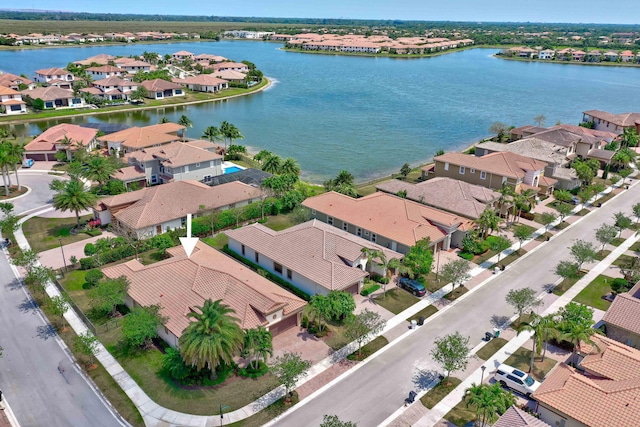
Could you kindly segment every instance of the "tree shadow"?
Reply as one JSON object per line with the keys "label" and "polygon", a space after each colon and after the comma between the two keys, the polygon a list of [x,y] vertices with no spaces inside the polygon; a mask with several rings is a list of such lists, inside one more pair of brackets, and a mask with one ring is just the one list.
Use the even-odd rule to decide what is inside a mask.
{"label": "tree shadow", "polygon": [[510,318],[506,316],[502,316],[494,315],[491,318],[491,322],[492,326],[498,328],[504,326],[504,325],[509,323]]}
{"label": "tree shadow", "polygon": [[6,286],[10,291],[18,290],[22,288],[23,287],[23,283],[19,280],[15,278],[9,282]]}
{"label": "tree shadow", "polygon": [[551,284],[545,284],[543,287],[544,290],[548,293],[552,293],[556,286],[557,285]]}
{"label": "tree shadow", "polygon": [[41,339],[46,341],[47,340],[57,335],[57,333],[53,325],[49,324],[45,325],[39,326],[37,328],[37,336]]}
{"label": "tree shadow", "polygon": [[36,314],[36,309],[37,311],[38,306],[35,300],[31,298],[27,297],[18,305],[18,309],[23,313],[27,313],[31,312],[31,314]]}
{"label": "tree shadow", "polygon": [[438,372],[434,370],[418,369],[412,378],[412,382],[414,386],[417,390],[424,390],[431,386],[434,381],[439,381],[441,378]]}

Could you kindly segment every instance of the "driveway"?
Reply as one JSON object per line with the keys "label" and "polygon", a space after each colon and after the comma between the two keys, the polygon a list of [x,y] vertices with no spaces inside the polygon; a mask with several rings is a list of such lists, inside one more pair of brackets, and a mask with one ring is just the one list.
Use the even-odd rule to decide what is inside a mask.
{"label": "driveway", "polygon": [[[9,202],[14,203],[14,212],[19,215],[26,212],[49,204],[53,202],[53,196],[54,192],[49,189],[49,184],[55,179],[61,179],[61,176],[50,175],[45,172],[33,172],[29,170],[21,170],[19,173],[20,184],[29,187],[31,191],[26,195]],[[13,176],[12,181],[15,185],[15,179]]]}
{"label": "driveway", "polygon": [[611,223],[613,213],[620,211],[631,213],[631,206],[640,198],[640,186],[635,186],[622,196],[612,200],[586,217],[579,217],[580,223],[556,236],[542,248],[528,253],[522,260],[514,264],[481,287],[476,287],[445,310],[431,317],[427,323],[403,340],[392,343],[387,350],[333,384],[321,393],[278,420],[278,426],[320,425],[324,414],[334,414],[345,420],[355,421],[362,425],[377,425],[398,409],[410,390],[417,390],[424,386],[435,372],[440,372],[441,368],[435,364],[429,355],[435,339],[457,331],[471,338],[470,346],[479,344],[485,331],[491,330],[494,324],[502,323],[513,315],[513,309],[504,300],[509,290],[530,287],[541,293],[545,292],[545,286],[554,282],[558,279],[553,270],[558,261],[569,258],[569,247],[574,239],[593,239],[593,230],[604,222]]}

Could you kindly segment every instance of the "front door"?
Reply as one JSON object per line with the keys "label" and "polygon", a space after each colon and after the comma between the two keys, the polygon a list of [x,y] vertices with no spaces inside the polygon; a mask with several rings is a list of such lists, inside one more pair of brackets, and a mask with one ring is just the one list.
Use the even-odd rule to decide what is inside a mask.
{"label": "front door", "polygon": [[161,225],[157,225],[156,228],[156,234],[162,234],[162,227]]}

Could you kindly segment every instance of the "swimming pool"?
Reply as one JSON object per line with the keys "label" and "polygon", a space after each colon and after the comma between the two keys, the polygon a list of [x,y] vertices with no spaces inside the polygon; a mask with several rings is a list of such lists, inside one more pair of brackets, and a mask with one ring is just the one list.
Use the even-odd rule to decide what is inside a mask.
{"label": "swimming pool", "polygon": [[230,166],[232,167],[225,168],[223,172],[223,174],[227,174],[240,171],[244,169],[241,168],[236,166]]}

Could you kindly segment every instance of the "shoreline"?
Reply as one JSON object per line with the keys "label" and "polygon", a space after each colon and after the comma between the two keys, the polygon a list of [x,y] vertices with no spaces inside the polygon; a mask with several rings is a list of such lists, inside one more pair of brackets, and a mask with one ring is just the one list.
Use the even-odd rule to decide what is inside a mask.
{"label": "shoreline", "polygon": [[365,57],[376,58],[376,57],[398,59],[418,59],[434,57],[476,48],[491,48],[493,46],[475,45],[449,49],[441,51],[425,54],[413,54],[409,55],[403,54],[395,54],[386,52],[374,54],[372,53],[348,52],[317,50],[308,50],[282,47],[278,49],[286,52],[310,54],[330,55],[341,56]]}
{"label": "shoreline", "polygon": [[213,102],[224,101],[235,98],[250,95],[261,92],[272,86],[273,82],[267,77],[263,77],[264,82],[257,85],[258,87],[250,91],[244,93],[209,99],[192,101],[158,106],[145,106],[137,108],[124,108],[105,111],[95,110],[89,110],[86,112],[82,112],[75,114],[52,116],[37,118],[32,118],[20,120],[14,120],[0,121],[0,125],[15,125],[52,120],[57,120],[67,118],[91,116],[132,112],[160,109],[170,107],[176,107],[193,105]]}
{"label": "shoreline", "polygon": [[40,45],[41,44],[33,45],[7,46],[0,46],[0,51],[13,51],[24,50],[45,49],[68,48],[106,47],[115,46],[149,45],[162,44],[194,43],[215,42],[219,42],[219,40],[211,39],[171,39],[167,40],[150,40],[131,42],[106,42],[84,43],[72,43],[62,44]]}
{"label": "shoreline", "polygon": [[564,65],[575,65],[598,66],[612,67],[635,68],[640,68],[640,63],[624,63],[614,62],[616,63],[608,62],[594,62],[572,61],[564,61],[552,60],[536,59],[513,57],[509,57],[502,55],[494,54],[493,57],[499,59],[515,61],[537,63],[542,63]]}

